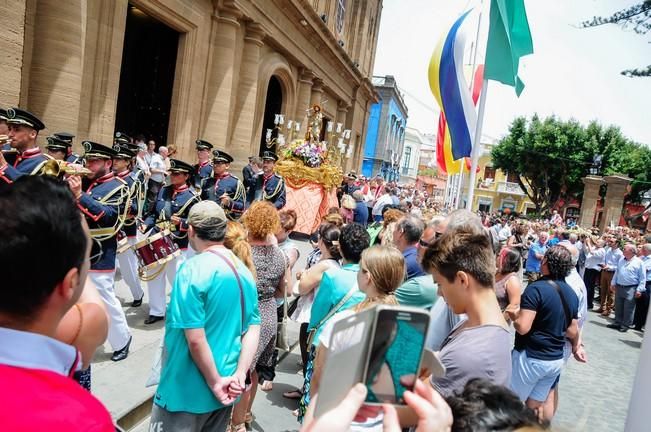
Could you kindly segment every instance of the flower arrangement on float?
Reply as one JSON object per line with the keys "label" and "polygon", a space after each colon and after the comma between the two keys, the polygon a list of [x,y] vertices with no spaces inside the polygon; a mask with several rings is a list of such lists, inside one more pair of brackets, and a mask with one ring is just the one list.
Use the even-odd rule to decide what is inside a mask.
{"label": "flower arrangement on float", "polygon": [[[307,121],[307,130],[304,139],[293,139],[294,133],[300,131],[300,123],[289,120],[286,123],[283,115],[277,115],[274,129],[268,129],[266,137],[267,145],[277,144],[280,159],[276,164],[276,170],[291,187],[300,188],[310,183],[320,184],[329,189],[342,183],[343,173],[341,166],[344,160],[352,156],[352,145],[348,142],[352,131],[343,129],[342,123],[326,122],[325,140],[320,140],[323,117],[320,105],[314,105],[308,110]],[[283,128],[289,134],[289,140],[284,139]]]}

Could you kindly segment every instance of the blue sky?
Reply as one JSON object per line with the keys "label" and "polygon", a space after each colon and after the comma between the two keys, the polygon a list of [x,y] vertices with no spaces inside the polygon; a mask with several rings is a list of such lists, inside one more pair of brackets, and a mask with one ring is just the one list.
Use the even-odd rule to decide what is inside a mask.
{"label": "blue sky", "polygon": [[[633,0],[525,0],[534,44],[534,54],[522,59],[519,73],[526,86],[519,99],[513,89],[496,82],[489,82],[487,106],[483,132],[490,137],[499,138],[507,133],[508,126],[514,117],[536,113],[545,116],[554,114],[564,119],[574,118],[585,124],[594,119],[606,125],[615,124],[627,137],[651,146],[651,78],[628,78],[620,75],[620,71],[631,67],[642,67],[651,63],[651,35],[640,35],[613,25],[581,30],[578,23],[595,15],[606,15],[620,8],[638,2]],[[384,0],[380,31],[374,71],[374,75],[394,75],[405,96],[409,111],[408,125],[424,132],[435,132],[438,115],[438,107],[429,89],[427,78],[427,69],[432,52],[440,37],[445,34],[458,15],[472,6],[479,8],[481,0]],[[470,43],[475,40],[478,13],[466,20],[465,29],[468,33],[467,52],[469,58]],[[486,13],[482,20],[479,49],[480,59],[484,56],[488,17]],[[483,7],[487,11],[490,0],[484,0]]]}

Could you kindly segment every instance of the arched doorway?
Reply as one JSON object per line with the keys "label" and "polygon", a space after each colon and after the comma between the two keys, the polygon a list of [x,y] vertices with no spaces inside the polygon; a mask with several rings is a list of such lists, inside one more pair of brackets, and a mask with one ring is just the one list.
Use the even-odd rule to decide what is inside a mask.
{"label": "arched doorway", "polygon": [[[266,142],[267,129],[274,129],[275,125],[274,122],[276,114],[281,114],[283,99],[283,92],[280,80],[275,76],[271,76],[268,86],[266,97],[260,145],[259,154],[261,155],[266,150],[276,151],[277,147],[275,144],[268,146]],[[275,138],[276,134],[274,131],[273,135]]]}

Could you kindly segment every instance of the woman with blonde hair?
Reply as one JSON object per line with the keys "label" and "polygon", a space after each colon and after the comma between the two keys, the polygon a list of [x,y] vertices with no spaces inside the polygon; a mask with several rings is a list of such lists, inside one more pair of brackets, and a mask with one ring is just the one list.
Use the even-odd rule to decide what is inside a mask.
{"label": "woman with blonde hair", "polygon": [[[403,283],[406,270],[404,258],[399,250],[390,246],[378,245],[367,249],[363,252],[359,264],[360,269],[356,276],[359,290],[366,294],[366,299],[349,309],[335,314],[325,325],[320,335],[310,385],[310,401],[318,393],[320,377],[324,367],[326,359],[330,353],[346,349],[350,343],[350,339],[336,337],[331,340],[332,331],[336,322],[345,319],[358,312],[379,305],[399,305],[394,294],[397,288]],[[351,426],[351,430],[359,429],[362,425],[354,423]],[[369,422],[382,424],[381,419],[369,419]],[[312,407],[308,412],[308,417],[311,417]]]}
{"label": "woman with blonde hair", "polygon": [[224,240],[224,246],[233,252],[233,254],[239,258],[246,266],[250,270],[254,277],[256,277],[255,264],[254,266],[251,246],[247,240],[247,231],[241,223],[233,221],[227,221],[227,231]]}
{"label": "woman with blonde hair", "polygon": [[378,238],[381,244],[387,246],[393,246],[393,234],[396,223],[406,214],[400,210],[396,209],[388,209],[384,214],[383,227],[378,236]]}
{"label": "woman with blonde hair", "polygon": [[[271,367],[276,342],[277,328],[276,298],[283,298],[288,288],[288,261],[285,255],[278,247],[274,235],[280,228],[280,220],[277,209],[267,201],[259,201],[253,203],[242,217],[242,221],[248,233],[248,242],[251,246],[252,260],[255,269],[258,294],[258,304],[261,320],[260,339],[254,362],[255,369],[251,372],[251,388],[243,394],[241,400],[234,406],[231,432],[241,432],[246,430],[246,424],[253,418],[250,412],[258,385],[258,369]],[[270,387],[262,389],[270,391]]]}

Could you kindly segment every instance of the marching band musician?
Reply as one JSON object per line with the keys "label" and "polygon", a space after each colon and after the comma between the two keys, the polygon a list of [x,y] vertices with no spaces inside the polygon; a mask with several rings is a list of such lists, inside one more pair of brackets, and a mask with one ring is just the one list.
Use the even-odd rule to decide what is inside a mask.
{"label": "marching band musician", "polygon": [[[134,172],[129,168],[137,154],[129,149],[127,145],[115,144],[113,148],[117,154],[113,157],[113,171],[116,176],[124,181],[129,188],[129,209],[122,228],[122,232],[126,237],[127,242],[131,246],[136,243],[137,225],[137,221],[141,214],[142,205],[144,205],[144,177],[138,175],[142,171]],[[133,250],[130,248],[117,254],[117,262],[122,275],[132,294],[134,300],[131,307],[139,307],[142,303],[144,293],[138,273],[137,259]]]}
{"label": "marching band musician", "polygon": [[[71,144],[59,138],[55,135],[46,138],[47,142],[45,146],[48,156],[56,160],[63,161],[68,161],[68,155],[71,154]],[[75,161],[69,163],[76,163],[80,162],[78,156]]]}
{"label": "marching band musician", "polygon": [[0,152],[0,180],[10,183],[22,175],[32,175],[37,173],[49,159],[47,156],[42,153],[36,142],[39,132],[45,128],[43,122],[30,112],[17,108],[9,108],[6,113],[8,127],[8,131],[7,135],[10,141],[11,148],[17,150],[18,154],[13,164],[9,165],[6,161],[2,152]]}
{"label": "marching band musician", "polygon": [[213,169],[210,163],[212,148],[213,150],[213,145],[205,140],[200,139],[195,141],[198,163],[194,167],[192,179],[192,184],[196,191],[201,191],[203,181],[212,176]]}
{"label": "marching band musician", "polygon": [[78,164],[81,160],[80,156],[72,152],[73,140],[76,136],[68,132],[58,132],[53,134],[53,136],[66,143],[67,143],[67,153],[64,160],[69,163]]}
{"label": "marching band musician", "polygon": [[108,340],[114,351],[111,360],[118,361],[127,358],[132,338],[123,309],[114,292],[114,284],[116,265],[117,232],[128,199],[129,189],[126,183],[112,173],[112,160],[117,154],[112,148],[94,142],[84,141],[86,167],[92,173],[82,181],[79,176],[69,176],[68,181],[71,190],[78,203],[79,208],[85,216],[90,228],[91,236],[94,240],[91,258],[89,277],[98,288],[110,316]]}
{"label": "marching band musician", "polygon": [[284,179],[274,172],[275,163],[278,159],[277,155],[270,151],[264,151],[262,156],[263,162],[262,169],[262,173],[258,174],[253,192],[249,198],[249,202],[264,200],[270,202],[279,210],[284,207],[286,200],[286,193]]}
{"label": "marching band musician", "polygon": [[177,267],[181,265],[189,255],[193,254],[192,250],[188,248],[188,239],[187,234],[188,226],[186,220],[189,210],[200,198],[188,185],[191,176],[195,171],[193,166],[185,162],[175,159],[170,159],[170,185],[162,187],[158,195],[155,205],[146,218],[142,227],[143,233],[151,228],[152,234],[167,229],[171,231],[172,239],[183,252],[182,255],[166,263],[166,267],[162,273],[148,283],[150,309],[148,318],[143,323],[151,324],[164,319],[166,307],[166,281],[173,285],[176,274]]}
{"label": "marching band musician", "polygon": [[202,185],[201,200],[211,200],[221,205],[229,219],[234,220],[238,220],[244,210],[244,204],[246,199],[246,195],[243,183],[229,172],[230,164],[234,160],[228,153],[218,150],[213,150],[213,176],[204,180]]}

